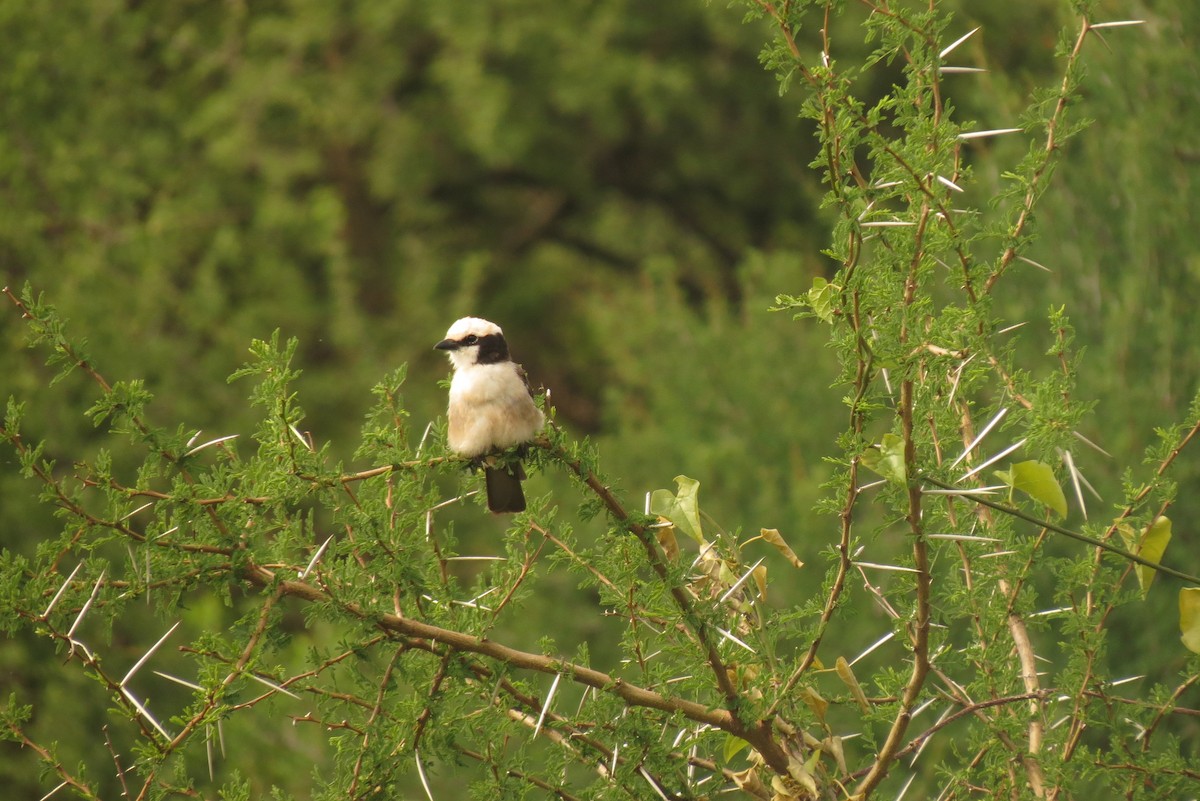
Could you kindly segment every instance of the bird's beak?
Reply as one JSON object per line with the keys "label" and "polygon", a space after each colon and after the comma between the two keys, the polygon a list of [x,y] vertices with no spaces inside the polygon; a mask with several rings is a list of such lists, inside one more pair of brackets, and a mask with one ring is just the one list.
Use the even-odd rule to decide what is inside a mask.
{"label": "bird's beak", "polygon": [[459,349],[460,343],[454,340],[445,339],[435,345],[435,349],[450,351]]}

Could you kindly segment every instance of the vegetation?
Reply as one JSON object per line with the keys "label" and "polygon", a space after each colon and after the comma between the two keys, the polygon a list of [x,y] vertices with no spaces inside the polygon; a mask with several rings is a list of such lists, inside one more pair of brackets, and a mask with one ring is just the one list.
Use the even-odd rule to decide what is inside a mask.
{"label": "vegetation", "polygon": [[[729,790],[754,799],[1186,797],[1197,793],[1200,570],[1187,547],[1197,502],[1177,487],[1196,476],[1200,406],[1187,291],[1198,278],[1186,199],[1195,181],[1197,66],[1181,36],[1200,11],[1149,2],[1135,12],[1107,3],[1031,3],[1002,20],[988,4],[744,2],[739,12],[687,2],[572,4],[503,0],[481,7],[397,1],[356,6],[298,1],[258,5],[10,7],[2,25],[5,314],[0,584],[9,693],[0,701],[1,779],[19,797],[144,798],[708,798]],[[530,451],[530,511],[510,519],[488,516],[476,492],[480,480],[443,448],[444,365],[429,349],[464,312],[496,318],[537,383],[552,423]]]}

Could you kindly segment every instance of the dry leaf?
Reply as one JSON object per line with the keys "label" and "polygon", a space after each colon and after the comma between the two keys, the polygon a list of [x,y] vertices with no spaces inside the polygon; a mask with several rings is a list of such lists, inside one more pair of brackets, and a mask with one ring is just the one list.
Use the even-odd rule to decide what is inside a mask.
{"label": "dry leaf", "polygon": [[799,568],[803,567],[803,563],[797,556],[788,544],[784,540],[777,529],[771,529],[763,528],[760,532],[761,537],[778,550],[794,567]]}

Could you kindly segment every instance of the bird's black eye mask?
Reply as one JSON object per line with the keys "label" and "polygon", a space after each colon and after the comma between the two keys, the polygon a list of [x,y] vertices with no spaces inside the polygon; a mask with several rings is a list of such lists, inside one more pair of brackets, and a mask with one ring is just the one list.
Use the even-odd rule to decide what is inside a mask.
{"label": "bird's black eye mask", "polygon": [[479,351],[476,363],[483,364],[491,364],[506,361],[510,358],[506,342],[502,334],[490,334],[481,337],[469,336],[463,342],[467,345],[478,344]]}

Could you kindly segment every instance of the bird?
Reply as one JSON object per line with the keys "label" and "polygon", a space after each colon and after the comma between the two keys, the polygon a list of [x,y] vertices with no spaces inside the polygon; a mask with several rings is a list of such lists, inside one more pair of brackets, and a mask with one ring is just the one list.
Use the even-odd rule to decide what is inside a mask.
{"label": "bird", "polygon": [[535,403],[524,369],[512,361],[502,329],[494,323],[478,317],[463,317],[453,323],[435,349],[446,351],[453,368],[448,407],[448,446],[453,453],[484,463],[488,508],[493,514],[524,512],[526,504],[521,482],[526,476],[519,461],[502,466],[484,462],[485,455],[531,441],[544,425],[544,415]]}

